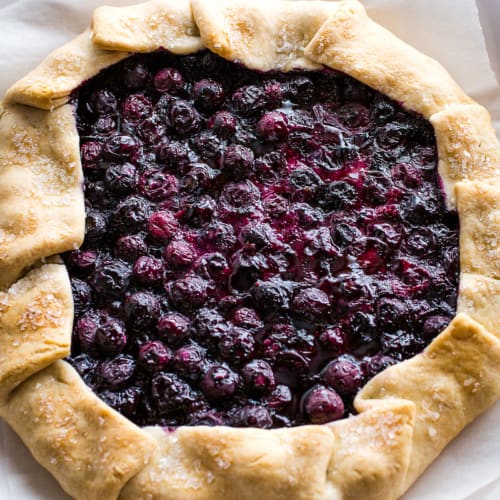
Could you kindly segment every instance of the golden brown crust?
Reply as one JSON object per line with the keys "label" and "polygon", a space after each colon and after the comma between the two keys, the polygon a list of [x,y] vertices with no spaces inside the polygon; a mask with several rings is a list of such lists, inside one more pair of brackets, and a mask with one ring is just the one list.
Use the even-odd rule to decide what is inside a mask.
{"label": "golden brown crust", "polygon": [[5,104],[19,103],[47,110],[51,110],[68,102],[71,92],[84,81],[94,76],[102,69],[118,62],[130,54],[99,49],[92,43],[90,31],[88,29],[78,37],[62,47],[52,52],[36,69],[13,85],[7,92],[4,100]]}
{"label": "golden brown crust", "polygon": [[389,401],[369,401],[358,416],[339,421],[328,425],[335,437],[335,444],[327,474],[331,489],[339,493],[339,498],[346,500],[390,500],[399,498],[405,488],[405,481],[411,455],[415,413],[415,406],[411,401],[394,399]]}
{"label": "golden brown crust", "polygon": [[130,481],[119,496],[123,500],[132,500],[140,497],[196,500],[231,499],[251,500],[265,492],[273,500],[314,500],[341,499],[388,500],[395,497],[402,489],[409,456],[413,426],[413,403],[394,401],[370,409],[361,415],[326,426],[307,426],[269,431],[252,429],[185,427],[171,433],[155,427],[146,429],[160,445],[150,465]]}
{"label": "golden brown crust", "polygon": [[176,54],[188,54],[200,50],[203,46],[195,23],[192,16],[190,0],[178,0],[174,2],[162,0],[153,0],[146,3],[129,7],[101,7],[95,10],[92,22],[92,39],[95,45],[104,49],[137,52],[151,52],[162,48]]}
{"label": "golden brown crust", "polygon": [[157,428],[147,429],[160,445],[159,451],[150,466],[132,480],[122,492],[121,498],[131,500],[145,494],[154,497],[162,495],[173,500],[189,498],[195,500],[223,498],[234,498],[251,499],[265,491],[275,499],[315,499],[325,498],[326,472],[334,443],[332,434],[325,428],[316,426],[272,431],[253,429],[239,429],[223,427],[185,427],[169,433]]}
{"label": "golden brown crust", "polygon": [[500,280],[490,278],[477,274],[463,273],[460,280],[460,289],[457,311],[466,313],[473,319],[484,326],[490,332],[500,339]]}
{"label": "golden brown crust", "polygon": [[242,0],[219,0],[208,2],[201,0],[192,0],[194,18],[199,28],[202,41],[207,48],[228,60],[240,62],[249,68],[265,71],[277,69],[287,71],[298,68],[316,69],[319,65],[304,56],[304,50],[321,25],[337,8],[338,3],[320,1],[272,2],[261,0],[248,1]]}
{"label": "golden brown crust", "polygon": [[373,88],[403,104],[406,108],[419,112],[427,118],[453,104],[468,104],[473,103],[452,79],[443,67],[434,60],[422,54],[370,19],[361,4],[354,0],[343,0],[338,9],[319,30],[305,51],[306,56],[315,61],[348,74]]}
{"label": "golden brown crust", "polygon": [[447,329],[432,342],[423,353],[407,361],[398,364],[384,371],[374,378],[361,390],[354,403],[359,412],[370,406],[370,400],[399,398],[414,402],[416,409],[415,422],[411,455],[405,483],[408,488],[414,481],[437,456],[450,440],[478,415],[494,403],[500,395],[500,341],[480,325],[465,314],[460,312],[450,324]]}
{"label": "golden brown crust", "polygon": [[[41,258],[81,244],[84,219],[78,139],[69,105],[49,113],[11,104],[22,103],[48,110],[65,103],[73,89],[103,68],[128,56],[124,51],[144,52],[163,47],[180,54],[198,51],[204,44],[219,55],[261,70],[318,67],[319,63],[343,71],[431,119],[437,134],[441,171],[451,206],[457,206],[461,224],[461,260],[462,274],[458,317],[421,355],[382,372],[365,386],[356,399],[357,416],[327,425],[275,430],[187,427],[169,433],[157,427],[141,430],[110,409],[95,396],[68,365],[60,361],[45,366],[68,353],[71,311],[68,277],[58,264],[39,267],[0,296],[0,353],[0,413],[22,437],[40,463],[49,469],[69,493],[78,498],[201,500],[249,499],[264,495],[271,500],[389,500],[398,498],[461,429],[500,395],[500,349],[498,325],[499,284],[499,190],[496,178],[500,157],[487,112],[467,98],[441,66],[409,47],[369,19],[359,2],[241,2],[192,0],[193,15],[189,1],[157,0],[133,7],[97,9],[92,30],[54,53],[39,68],[8,91],[6,110],[0,106],[0,290],[11,285],[26,267],[32,266]],[[47,293],[55,296],[41,316],[35,314]],[[20,334],[24,342],[15,345]]]}
{"label": "golden brown crust", "polygon": [[87,500],[115,499],[124,484],[146,465],[156,446],[155,442],[143,431],[102,402],[84,383],[74,369],[63,361],[57,361],[49,367],[31,377],[12,392],[8,400],[0,409],[0,414],[20,436],[38,461],[54,475],[66,492],[78,499]]}
{"label": "golden brown crust", "polygon": [[15,104],[6,108],[0,119],[0,290],[11,284],[19,277],[22,270],[42,258],[80,246],[83,239],[84,227],[84,204],[81,186],[82,176],[79,148],[79,141],[72,109],[68,104],[51,113]]}
{"label": "golden brown crust", "polygon": [[487,277],[500,279],[500,189],[497,185],[480,182],[459,182],[455,188],[455,192],[460,220],[460,268],[463,273],[476,273]]}
{"label": "golden brown crust", "polygon": [[472,104],[468,105],[453,105],[431,116],[430,120],[435,130],[439,156],[439,169],[450,205],[455,206],[454,185],[458,182],[464,180],[487,180],[495,177],[500,179],[500,145],[495,133],[488,111],[480,105]]}
{"label": "golden brown crust", "polygon": [[25,277],[16,283],[7,292],[0,292],[0,406],[17,385],[38,371],[50,365],[55,361],[68,355],[70,351],[71,335],[73,320],[72,308],[73,304],[71,289],[65,267],[57,264],[49,264],[33,270]]}

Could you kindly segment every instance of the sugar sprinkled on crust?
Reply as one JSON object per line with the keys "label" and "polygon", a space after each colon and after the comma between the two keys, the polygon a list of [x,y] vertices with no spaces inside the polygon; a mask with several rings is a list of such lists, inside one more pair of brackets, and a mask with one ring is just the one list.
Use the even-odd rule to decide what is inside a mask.
{"label": "sugar sprinkled on crust", "polygon": [[63,312],[60,303],[57,302],[53,294],[45,294],[37,297],[28,305],[17,323],[18,327],[22,331],[28,330],[33,331],[43,327],[57,327],[63,325]]}

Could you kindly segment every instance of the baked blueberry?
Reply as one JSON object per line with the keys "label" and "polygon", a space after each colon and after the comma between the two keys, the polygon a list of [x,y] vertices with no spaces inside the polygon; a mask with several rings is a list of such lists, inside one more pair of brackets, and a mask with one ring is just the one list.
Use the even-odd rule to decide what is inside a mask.
{"label": "baked blueberry", "polygon": [[266,361],[257,359],[250,362],[243,367],[241,371],[244,381],[249,390],[253,392],[268,392],[274,389],[276,385],[275,381],[275,377],[271,367]]}
{"label": "baked blueberry", "polygon": [[160,303],[157,297],[151,293],[140,291],[130,295],[125,299],[124,306],[124,312],[128,325],[133,328],[140,329],[146,328],[156,323],[160,314]]}
{"label": "baked blueberry", "polygon": [[257,405],[247,405],[237,410],[234,416],[233,425],[241,427],[255,427],[265,429],[272,427],[273,421],[270,412],[265,406]]}
{"label": "baked blueberry", "polygon": [[153,81],[154,86],[158,91],[163,92],[168,92],[172,94],[176,94],[182,89],[184,82],[182,75],[176,68],[161,68],[155,75]]}
{"label": "baked blueberry", "polygon": [[337,420],[343,416],[344,412],[344,404],[341,397],[333,390],[323,386],[317,385],[304,395],[303,402],[302,402],[305,414],[311,423],[316,424],[323,424],[328,422]]}
{"label": "baked blueberry", "polygon": [[172,351],[159,340],[147,342],[140,347],[137,358],[140,367],[150,373],[159,371],[163,371],[167,368],[171,361],[173,356]]}
{"label": "baked blueberry", "polygon": [[229,398],[235,394],[239,383],[239,377],[230,369],[221,365],[216,365],[209,368],[203,377],[201,383],[201,388],[207,399],[214,401],[224,398]]}

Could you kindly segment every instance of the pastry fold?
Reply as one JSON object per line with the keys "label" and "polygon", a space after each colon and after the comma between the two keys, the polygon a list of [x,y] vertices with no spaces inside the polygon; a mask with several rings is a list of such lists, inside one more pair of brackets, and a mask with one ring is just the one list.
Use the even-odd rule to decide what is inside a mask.
{"label": "pastry fold", "polygon": [[92,21],[92,40],[95,45],[103,49],[120,51],[141,52],[150,52],[160,49],[164,49],[176,54],[187,54],[195,52],[203,48],[198,29],[193,19],[190,0],[177,0],[173,2],[169,0],[154,0],[146,3],[128,7],[113,7],[103,6],[95,10]]}
{"label": "pastry fold", "polygon": [[10,286],[21,275],[24,270],[43,258],[79,247],[83,240],[85,219],[82,187],[83,177],[80,158],[79,140],[72,108],[69,104],[49,112],[17,104],[6,106],[0,118],[0,290]]}
{"label": "pastry fold", "polygon": [[106,500],[116,498],[124,484],[146,465],[156,446],[155,442],[143,431],[102,402],[84,383],[74,369],[64,361],[57,361],[50,366],[28,379],[11,393],[6,403],[0,408],[2,416],[19,435],[37,460],[52,473],[67,493],[80,500]]}
{"label": "pastry fold", "polygon": [[122,60],[131,54],[124,52],[119,52],[100,49],[92,43],[90,29],[86,31],[67,44],[53,51],[41,64],[25,77],[14,84],[7,92],[4,99],[5,104],[18,103],[50,111],[68,102],[73,91],[83,82],[94,76],[103,69]]}
{"label": "pastry fold", "polygon": [[407,109],[418,112],[427,118],[451,105],[458,104],[472,104],[473,102],[461,89],[444,68],[436,61],[426,56],[402,41],[390,32],[369,18],[363,6],[356,0],[344,0],[339,3],[339,9],[323,24],[305,50],[306,56],[315,61],[345,73],[399,102]]}
{"label": "pastry fold", "polygon": [[192,4],[195,22],[198,26],[203,43],[211,51],[229,60],[239,62],[252,69],[264,71],[274,70],[289,71],[295,69],[316,69],[322,66],[305,55],[305,48],[327,18],[339,9],[339,3],[322,1],[264,2],[260,0],[250,2],[242,0],[217,0],[209,2],[202,0],[192,0]]}

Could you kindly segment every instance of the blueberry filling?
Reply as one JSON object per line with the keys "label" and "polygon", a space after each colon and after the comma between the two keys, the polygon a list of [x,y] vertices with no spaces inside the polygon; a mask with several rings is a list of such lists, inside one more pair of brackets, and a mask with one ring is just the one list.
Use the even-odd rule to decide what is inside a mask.
{"label": "blueberry filling", "polygon": [[342,73],[327,71],[259,74],[205,52],[181,57],[162,52],[132,57],[104,71],[76,91],[73,97],[80,136],[87,218],[84,246],[64,256],[71,278],[75,308],[75,324],[70,362],[103,400],[139,425],[225,425],[270,428],[331,421],[353,414],[353,398],[366,381],[387,367],[417,354],[449,323],[455,312],[458,280],[458,218],[446,209],[436,170],[437,156],[433,128],[422,118]]}

